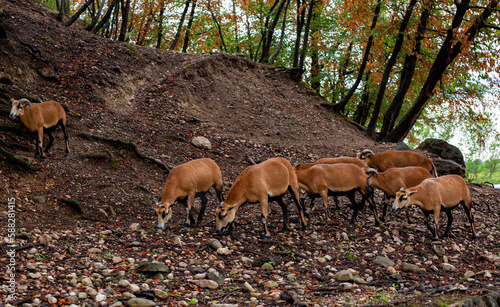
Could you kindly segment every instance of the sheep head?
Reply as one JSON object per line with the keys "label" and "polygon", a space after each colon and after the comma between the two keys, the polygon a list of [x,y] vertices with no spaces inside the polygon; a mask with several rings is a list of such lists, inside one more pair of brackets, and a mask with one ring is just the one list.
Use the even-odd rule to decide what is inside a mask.
{"label": "sheep head", "polygon": [[217,231],[221,234],[229,227],[231,226],[235,219],[236,215],[236,209],[233,209],[237,206],[236,205],[230,206],[226,206],[223,201],[223,203],[216,209],[216,227]]}
{"label": "sheep head", "polygon": [[172,218],[173,212],[171,208],[172,204],[170,204],[164,205],[163,203],[160,203],[156,204],[155,209],[158,219],[158,228],[164,230],[166,229],[166,226],[169,220]]}
{"label": "sheep head", "polygon": [[9,116],[9,118],[14,119],[18,117],[19,116],[20,117],[24,115],[24,109],[28,104],[29,106],[31,111],[32,106],[30,101],[24,98],[19,100],[15,100],[13,97],[11,100],[11,110]]}
{"label": "sheep head", "polygon": [[417,192],[417,190],[413,191],[407,191],[403,188],[401,188],[396,194],[394,203],[393,204],[392,208],[394,212],[399,212],[400,209],[404,208],[409,206],[411,202],[411,195],[412,195]]}

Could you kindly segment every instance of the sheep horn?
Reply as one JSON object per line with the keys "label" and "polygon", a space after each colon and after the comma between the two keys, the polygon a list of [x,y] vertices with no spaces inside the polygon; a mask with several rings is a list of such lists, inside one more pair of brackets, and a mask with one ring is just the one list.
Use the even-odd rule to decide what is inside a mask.
{"label": "sheep horn", "polygon": [[374,152],[373,151],[368,149],[364,149],[362,152],[363,156],[365,154],[369,154],[374,155]]}
{"label": "sheep horn", "polygon": [[378,171],[376,169],[372,168],[368,168],[365,172],[367,175],[370,175],[375,174],[373,175],[378,176]]}
{"label": "sheep horn", "polygon": [[22,98],[24,99],[20,99],[19,102],[22,107],[26,106],[24,105],[23,104],[23,103],[27,103],[29,106],[31,111],[32,107],[32,105],[30,101],[28,99]]}

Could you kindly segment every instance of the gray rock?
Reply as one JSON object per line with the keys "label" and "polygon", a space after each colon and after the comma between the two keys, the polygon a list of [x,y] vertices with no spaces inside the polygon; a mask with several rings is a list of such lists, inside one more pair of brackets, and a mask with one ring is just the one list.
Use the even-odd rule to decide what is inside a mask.
{"label": "gray rock", "polygon": [[432,247],[431,247],[434,252],[438,255],[444,255],[445,253],[445,252],[443,248],[440,244],[433,244]]}
{"label": "gray rock", "polygon": [[212,248],[212,249],[217,250],[218,250],[218,249],[223,247],[220,241],[214,238],[210,239],[209,239],[206,244]]}
{"label": "gray rock", "polygon": [[216,282],[212,280],[204,279],[200,280],[195,281],[195,282],[200,288],[217,289],[219,286],[220,285]]}
{"label": "gray rock", "polygon": [[401,264],[401,270],[404,272],[408,272],[415,273],[415,274],[419,273],[419,267],[416,265],[404,262],[404,263]]}
{"label": "gray rock", "polygon": [[440,266],[442,266],[443,270],[448,271],[456,271],[456,267],[448,263],[444,263]]}
{"label": "gray rock", "polygon": [[411,148],[403,142],[398,142],[395,147],[391,148],[394,150],[402,151],[411,150]]}
{"label": "gray rock", "polygon": [[220,285],[224,284],[225,280],[223,276],[216,270],[212,268],[207,271],[206,278],[217,283],[219,285]]}
{"label": "gray rock", "polygon": [[342,282],[349,281],[353,281],[354,279],[353,275],[351,270],[344,270],[337,272],[334,277],[337,281]]}
{"label": "gray rock", "polygon": [[394,261],[393,261],[386,257],[381,256],[377,256],[374,261],[374,263],[382,266],[386,268],[391,267],[392,267],[395,265]]}
{"label": "gray rock", "polygon": [[279,286],[278,282],[271,280],[269,280],[264,283],[265,285],[266,286],[270,288],[277,288]]}
{"label": "gray rock", "polygon": [[247,282],[245,282],[243,287],[246,292],[253,293],[255,292],[255,289]]}
{"label": "gray rock", "polygon": [[435,166],[438,174],[440,176],[454,174],[459,175],[463,177],[465,177],[465,173],[466,169],[465,166],[462,166],[454,161],[445,159],[431,159]]}
{"label": "gray rock", "polygon": [[132,307],[152,307],[156,306],[156,303],[153,301],[147,299],[139,298],[133,298],[127,301],[127,306]]}
{"label": "gray rock", "polygon": [[211,150],[212,148],[211,142],[206,138],[204,137],[194,137],[191,142],[192,142],[193,145],[200,148],[203,148]]}
{"label": "gray rock", "polygon": [[[464,157],[461,151],[455,146],[450,144],[443,140],[431,138],[426,139],[419,145],[418,149],[427,151],[436,155],[443,159],[451,160],[465,167]],[[441,174],[438,172],[439,176]]]}
{"label": "gray rock", "polygon": [[168,266],[166,264],[162,263],[144,263],[139,269],[139,271],[147,273],[166,273],[170,272],[170,270]]}

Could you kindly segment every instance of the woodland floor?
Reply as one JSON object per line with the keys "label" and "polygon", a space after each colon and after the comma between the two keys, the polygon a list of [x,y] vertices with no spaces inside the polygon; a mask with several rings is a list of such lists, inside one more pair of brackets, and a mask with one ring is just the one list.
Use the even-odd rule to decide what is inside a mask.
{"label": "woodland floor", "polygon": [[[377,143],[365,137],[361,131],[322,108],[323,99],[293,79],[288,70],[264,66],[238,56],[188,54],[148,49],[103,39],[75,27],[65,28],[55,18],[55,13],[27,0],[0,2],[4,15],[0,20],[9,37],[0,44],[0,130],[0,144],[38,167],[38,171],[26,171],[0,156],[2,235],[7,235],[7,199],[15,198],[16,245],[32,247],[16,253],[16,298],[46,306],[70,304],[71,293],[86,292],[89,298],[78,300],[77,305],[110,305],[118,301],[127,302],[125,291],[149,298],[161,306],[209,305],[215,302],[251,306],[292,305],[279,294],[299,293],[294,305],[341,306],[437,305],[450,303],[472,295],[480,295],[499,288],[500,265],[492,255],[500,256],[500,192],[486,185],[469,184],[479,238],[471,242],[471,230],[462,208],[456,210],[451,238],[441,241],[444,254],[435,253],[420,211],[410,210],[414,224],[407,224],[405,215],[388,213],[387,222],[376,228],[370,211],[361,212],[354,227],[347,224],[352,211],[343,197],[341,210],[330,209],[334,221],[326,224],[322,209],[317,205],[305,232],[301,230],[295,208],[291,205],[291,231],[282,234],[282,213],[277,205],[271,205],[270,222],[271,242],[263,242],[259,208],[255,205],[244,206],[238,212],[237,224],[232,236],[218,236],[215,231],[215,199],[211,197],[202,225],[184,229],[185,208],[174,207],[174,218],[166,231],[158,231],[153,209],[154,199],[160,197],[167,173],[160,164],[172,167],[195,158],[210,157],[219,164],[225,181],[224,195],[242,170],[249,165],[248,156],[258,162],[274,156],[286,157],[292,162],[309,162],[323,157],[350,156],[365,148],[381,152],[395,145]],[[62,133],[58,132],[52,151],[44,163],[34,159],[33,136],[7,116],[9,96],[61,101],[69,107],[70,157],[64,157]],[[215,289],[201,288],[196,281],[197,268],[206,273],[208,268],[215,268],[225,280]],[[172,271],[170,277],[149,276],[134,269],[140,264],[153,261],[167,263]],[[366,283],[341,283],[332,276],[343,269],[355,269]],[[232,252],[222,256],[205,245],[210,238],[216,238]],[[192,146],[191,138],[204,135],[213,144],[210,150]],[[378,255],[395,261],[395,273],[374,262]],[[420,273],[403,272],[402,263],[417,264]],[[254,296],[241,288],[246,281],[255,289]],[[4,239],[1,262],[7,264],[7,245]],[[160,163],[138,157],[130,143],[135,144],[140,153]],[[274,264],[274,270],[263,270],[259,265],[266,262]],[[105,293],[105,300],[96,304],[95,293]],[[452,264],[456,270],[446,272],[442,263]],[[118,283],[122,280],[138,286],[138,290]],[[160,298],[153,289],[166,291],[168,296]],[[443,231],[447,218],[443,214],[439,224]],[[0,278],[8,282],[7,272],[1,271]],[[137,231],[129,227],[135,223],[141,226]],[[6,292],[1,292],[0,299],[5,300]],[[476,275],[464,277],[469,270]]]}

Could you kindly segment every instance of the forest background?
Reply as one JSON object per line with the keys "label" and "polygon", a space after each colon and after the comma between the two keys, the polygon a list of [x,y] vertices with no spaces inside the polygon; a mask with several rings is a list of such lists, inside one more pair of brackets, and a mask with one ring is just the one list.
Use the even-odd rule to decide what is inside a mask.
{"label": "forest background", "polygon": [[59,16],[66,26],[78,26],[111,39],[148,47],[196,53],[220,52],[235,53],[259,62],[285,68],[328,101],[327,108],[344,116],[364,129],[367,135],[377,140],[394,142],[406,140],[410,147],[416,146],[426,138],[433,137],[445,140],[459,147],[464,153],[467,166],[467,176],[470,181],[500,183],[500,87],[499,43],[500,31],[500,11],[497,0],[482,1],[410,0],[368,0],[171,0],[39,0],[43,4],[59,11]]}

